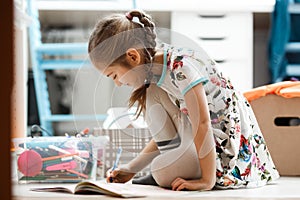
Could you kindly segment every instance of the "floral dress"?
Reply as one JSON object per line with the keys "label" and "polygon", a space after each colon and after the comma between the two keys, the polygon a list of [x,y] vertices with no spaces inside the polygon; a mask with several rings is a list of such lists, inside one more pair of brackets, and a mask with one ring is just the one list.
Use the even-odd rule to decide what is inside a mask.
{"label": "floral dress", "polygon": [[184,99],[184,96],[189,89],[198,84],[203,84],[206,93],[212,127],[215,141],[217,157],[216,158],[216,188],[223,188],[255,187],[262,186],[280,177],[275,167],[256,119],[251,107],[242,94],[235,90],[229,79],[225,78],[219,70],[216,63],[202,50],[197,51],[180,48],[176,48],[164,43],[161,48],[164,50],[164,63],[162,75],[159,78],[157,85],[167,92],[171,100],[179,107],[182,112],[188,114]]}

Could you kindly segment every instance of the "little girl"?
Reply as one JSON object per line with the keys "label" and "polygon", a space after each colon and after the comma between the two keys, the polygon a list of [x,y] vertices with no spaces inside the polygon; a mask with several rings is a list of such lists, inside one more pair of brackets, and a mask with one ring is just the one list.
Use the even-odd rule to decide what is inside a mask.
{"label": "little girl", "polygon": [[214,187],[222,188],[257,187],[277,179],[279,175],[274,165],[255,117],[249,104],[242,94],[235,90],[234,86],[218,70],[217,64],[201,49],[196,51],[164,44],[157,46],[156,39],[155,25],[150,17],[143,12],[134,10],[125,14],[115,14],[100,20],[96,25],[90,37],[88,50],[90,58],[93,64],[102,74],[113,79],[116,85],[129,85],[134,89],[129,100],[130,107],[137,103],[137,116],[143,113],[152,135],[152,139],[138,156],[127,164],[107,173],[107,179],[117,183],[124,183],[132,179],[136,173],[150,164],[151,168],[151,174],[139,179],[133,179],[132,183],[157,185],[175,190],[209,190]]}

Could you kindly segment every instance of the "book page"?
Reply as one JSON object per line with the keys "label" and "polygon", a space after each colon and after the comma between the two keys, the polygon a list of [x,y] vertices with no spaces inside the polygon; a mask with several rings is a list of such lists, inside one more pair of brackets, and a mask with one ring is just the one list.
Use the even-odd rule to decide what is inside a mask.
{"label": "book page", "polygon": [[145,195],[141,193],[137,193],[132,187],[129,187],[133,184],[112,183],[110,183],[95,181],[83,181],[85,182],[78,183],[75,189],[75,193],[77,194],[81,194],[85,193],[89,191],[92,192],[99,193],[111,196],[122,197],[127,197],[125,198],[134,197],[145,197]]}
{"label": "book page", "polygon": [[188,196],[194,193],[190,191],[175,191],[157,186],[147,185],[141,185],[128,183],[122,184],[124,183],[107,183],[103,181],[84,181],[77,184],[72,185],[68,185],[62,184],[58,186],[48,186],[36,188],[31,188],[30,191],[45,192],[60,192],[76,194],[101,194],[110,196],[130,198],[131,197],[171,197]]}
{"label": "book page", "polygon": [[76,191],[84,188],[91,187],[95,189],[95,187],[105,194],[114,196],[131,197],[135,197],[156,196],[160,196],[177,197],[180,195],[187,195],[192,193],[189,191],[174,191],[170,189],[166,189],[161,187],[149,185],[142,185],[127,183],[124,184],[120,183],[108,183],[96,181],[88,181],[79,183],[77,187],[76,186]]}
{"label": "book page", "polygon": [[49,186],[45,187],[33,188],[29,189],[32,191],[41,192],[62,192],[75,194],[74,193],[76,185],[66,185],[62,184],[62,186]]}

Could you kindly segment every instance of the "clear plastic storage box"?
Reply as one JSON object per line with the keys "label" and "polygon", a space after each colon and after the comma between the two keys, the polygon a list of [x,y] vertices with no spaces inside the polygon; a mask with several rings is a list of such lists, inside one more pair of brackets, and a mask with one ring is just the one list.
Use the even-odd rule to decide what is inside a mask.
{"label": "clear plastic storage box", "polygon": [[55,136],[51,137],[25,138],[17,138],[13,139],[15,154],[15,164],[17,172],[17,178],[19,183],[36,182],[78,182],[82,180],[89,179],[94,180],[104,178],[105,162],[105,153],[106,145],[108,141],[108,137],[104,136],[100,136],[96,137],[92,136],[86,137],[70,137]]}

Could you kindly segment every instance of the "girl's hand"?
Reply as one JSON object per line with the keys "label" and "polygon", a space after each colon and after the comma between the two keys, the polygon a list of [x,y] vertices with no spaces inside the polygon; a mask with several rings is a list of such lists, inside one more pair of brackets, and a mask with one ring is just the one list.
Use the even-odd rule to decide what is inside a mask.
{"label": "girl's hand", "polygon": [[121,168],[116,168],[116,169],[112,171],[112,169],[108,170],[106,173],[107,178],[106,179],[106,180],[109,184],[111,181],[111,179],[113,183],[124,183],[132,179],[132,178],[135,174],[136,173],[127,172],[124,170],[119,169]]}
{"label": "girl's hand", "polygon": [[202,179],[196,180],[186,180],[181,178],[177,178],[172,182],[171,187],[172,185],[172,190],[180,191],[181,190],[194,190],[192,191],[201,190],[210,190],[213,188],[214,184],[214,182],[212,181],[206,181]]}

